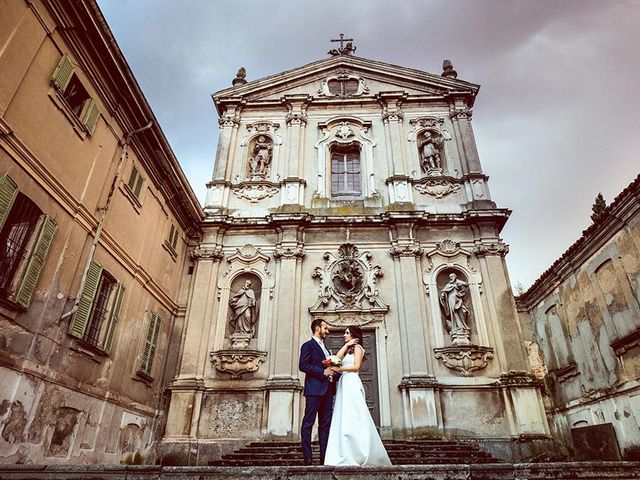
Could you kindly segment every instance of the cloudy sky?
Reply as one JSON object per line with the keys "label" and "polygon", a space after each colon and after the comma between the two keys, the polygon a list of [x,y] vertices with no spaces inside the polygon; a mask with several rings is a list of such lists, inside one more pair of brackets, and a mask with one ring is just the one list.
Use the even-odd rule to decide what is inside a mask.
{"label": "cloudy sky", "polygon": [[489,176],[493,200],[514,212],[501,235],[511,248],[507,258],[512,283],[520,282],[526,288],[578,238],[590,222],[591,205],[599,191],[609,203],[640,172],[640,0],[464,0],[357,0],[289,1],[228,0],[98,0],[104,14],[198,197],[204,202],[205,184],[211,177],[218,135],[217,117],[209,94],[228,87],[239,66],[245,66],[249,81],[325,58],[332,39],[342,32],[356,40],[358,56],[440,74],[443,58],[451,58],[460,78],[482,85],[474,109],[473,124],[484,170]]}

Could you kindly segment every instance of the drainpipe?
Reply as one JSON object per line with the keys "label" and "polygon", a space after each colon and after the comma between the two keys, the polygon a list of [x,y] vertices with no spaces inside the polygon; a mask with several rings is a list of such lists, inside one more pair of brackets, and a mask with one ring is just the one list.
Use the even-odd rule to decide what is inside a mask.
{"label": "drainpipe", "polygon": [[90,264],[93,260],[95,251],[100,238],[104,224],[112,202],[114,192],[120,178],[122,165],[126,156],[128,147],[134,135],[142,132],[152,127],[153,121],[150,120],[147,125],[136,130],[132,131],[125,136],[124,142],[121,141],[122,149],[118,162],[116,172],[107,198],[104,206],[97,209],[101,214],[88,255],[84,267],[78,291],[72,309],[60,317],[61,321],[71,316],[77,311],[83,289],[84,289]]}

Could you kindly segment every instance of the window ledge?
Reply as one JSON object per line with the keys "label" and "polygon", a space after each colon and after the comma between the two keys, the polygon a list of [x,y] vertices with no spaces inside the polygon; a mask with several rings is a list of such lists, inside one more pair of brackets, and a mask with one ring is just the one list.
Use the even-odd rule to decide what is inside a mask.
{"label": "window ledge", "polygon": [[640,347],[640,329],[636,329],[636,330],[624,336],[617,339],[610,343],[610,345],[614,351],[617,356],[625,355],[629,349],[636,347]]}
{"label": "window ledge", "polygon": [[558,382],[564,382],[580,374],[576,363],[570,363],[569,365],[555,369],[549,372],[549,373],[553,375]]}
{"label": "window ledge", "polygon": [[131,190],[128,184],[122,184],[119,188],[123,194],[129,201],[138,215],[140,215],[141,211],[142,205],[140,201]]}
{"label": "window ledge", "polygon": [[88,132],[85,126],[71,109],[66,101],[57,89],[53,88],[48,95],[51,100],[62,112],[72,126],[76,134],[83,140],[87,137]]}
{"label": "window ledge", "polygon": [[154,381],[154,378],[150,375],[143,371],[138,369],[135,374],[133,378],[133,380],[141,382],[150,387]]}
{"label": "window ledge", "polygon": [[70,348],[73,351],[80,354],[85,357],[90,359],[97,363],[101,363],[102,359],[108,357],[107,352],[96,346],[82,339],[73,336],[73,342]]}
{"label": "window ledge", "polygon": [[176,261],[178,255],[175,249],[165,240],[162,245],[164,249],[168,252],[174,262]]}

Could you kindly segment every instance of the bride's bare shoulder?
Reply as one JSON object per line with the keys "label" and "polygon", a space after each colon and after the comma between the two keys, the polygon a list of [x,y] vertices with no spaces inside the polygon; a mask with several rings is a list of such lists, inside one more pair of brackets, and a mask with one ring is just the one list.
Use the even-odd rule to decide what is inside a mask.
{"label": "bride's bare shoulder", "polygon": [[356,344],[355,347],[356,348],[360,350],[364,355],[365,351],[365,350],[363,346],[359,344]]}

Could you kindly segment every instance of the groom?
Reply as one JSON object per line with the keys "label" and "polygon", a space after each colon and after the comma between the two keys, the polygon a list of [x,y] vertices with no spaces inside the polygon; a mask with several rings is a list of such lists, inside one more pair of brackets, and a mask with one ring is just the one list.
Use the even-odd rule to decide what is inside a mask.
{"label": "groom", "polygon": [[322,363],[331,354],[324,345],[324,340],[329,332],[328,324],[320,319],[314,319],[311,325],[313,337],[301,346],[299,365],[299,370],[305,373],[304,395],[305,399],[305,411],[301,428],[301,440],[305,465],[312,465],[311,432],[317,416],[319,417],[318,430],[320,449],[320,464],[324,464],[324,459],[328,440],[333,408],[333,398],[338,374],[334,375],[336,380],[332,384],[330,380],[334,374],[329,368],[325,368]]}

